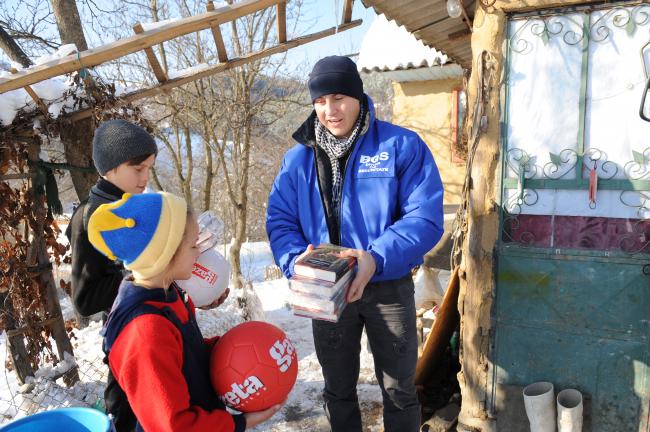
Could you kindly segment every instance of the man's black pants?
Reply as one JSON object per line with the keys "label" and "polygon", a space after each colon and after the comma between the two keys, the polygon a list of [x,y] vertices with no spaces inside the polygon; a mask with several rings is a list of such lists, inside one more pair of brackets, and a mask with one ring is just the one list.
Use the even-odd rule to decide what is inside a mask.
{"label": "man's black pants", "polygon": [[360,367],[360,343],[363,327],[365,329],[374,359],[375,373],[382,391],[384,426],[386,432],[419,432],[421,414],[414,381],[417,358],[417,339],[413,281],[409,275],[401,279],[368,284],[361,299],[348,305],[337,323],[313,320],[312,324],[317,356],[322,367],[325,383],[324,393],[325,407],[333,432],[362,432],[361,419],[356,389]]}

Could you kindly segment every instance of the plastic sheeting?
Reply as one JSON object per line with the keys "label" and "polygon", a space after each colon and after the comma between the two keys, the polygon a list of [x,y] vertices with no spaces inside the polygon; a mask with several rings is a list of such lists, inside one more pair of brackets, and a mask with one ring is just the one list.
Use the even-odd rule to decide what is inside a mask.
{"label": "plastic sheeting", "polygon": [[[517,179],[523,150],[530,157],[525,174],[526,179],[576,179],[576,172],[584,179],[589,179],[589,169],[595,166],[600,179],[650,179],[650,162],[634,163],[640,154],[650,159],[650,125],[639,118],[638,111],[645,82],[645,72],[640,49],[650,39],[649,5],[591,12],[588,35],[584,35],[583,14],[573,14],[510,21],[510,51],[507,87],[508,95],[506,110],[506,165],[504,170],[506,178]],[[599,190],[596,195],[596,205],[589,206],[588,190],[525,189],[522,203],[516,204],[520,193],[516,188],[504,191],[504,207],[511,213],[521,214],[630,219],[646,219],[650,214],[645,202],[650,192],[636,191]],[[582,165],[577,156],[580,152],[579,144],[583,43],[585,36],[588,40],[584,135],[584,153],[591,156]],[[564,162],[555,170],[551,154],[562,157]]]}

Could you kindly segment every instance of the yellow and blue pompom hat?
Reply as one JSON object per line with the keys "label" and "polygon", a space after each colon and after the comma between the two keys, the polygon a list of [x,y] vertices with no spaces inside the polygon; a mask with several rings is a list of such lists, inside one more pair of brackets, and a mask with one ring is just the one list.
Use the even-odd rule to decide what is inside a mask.
{"label": "yellow and blue pompom hat", "polygon": [[99,206],[91,216],[88,225],[88,236],[92,245],[111,260],[121,259],[126,269],[131,270],[136,280],[148,279],[162,273],[167,267],[182,241],[187,217],[187,205],[185,200],[172,194],[163,193],[147,193],[135,195],[125,193],[121,200]]}

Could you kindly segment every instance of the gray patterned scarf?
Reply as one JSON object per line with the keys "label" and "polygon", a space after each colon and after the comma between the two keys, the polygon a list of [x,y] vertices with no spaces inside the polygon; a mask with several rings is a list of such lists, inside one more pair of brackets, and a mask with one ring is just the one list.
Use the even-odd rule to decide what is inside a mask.
{"label": "gray patterned scarf", "polygon": [[316,118],[315,121],[315,132],[317,145],[323,149],[329,157],[332,170],[332,182],[331,197],[332,205],[336,217],[339,218],[339,205],[341,196],[342,178],[342,174],[339,167],[339,159],[345,155],[351,148],[359,136],[364,133],[361,128],[365,114],[364,106],[361,106],[359,116],[349,137],[340,139],[335,136]]}

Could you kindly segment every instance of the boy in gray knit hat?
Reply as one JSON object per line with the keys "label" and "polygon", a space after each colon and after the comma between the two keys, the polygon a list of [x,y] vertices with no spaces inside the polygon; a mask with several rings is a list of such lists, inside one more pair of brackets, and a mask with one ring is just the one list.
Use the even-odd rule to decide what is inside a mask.
{"label": "boy in gray knit hat", "polygon": [[[107,258],[93,247],[89,241],[87,230],[89,218],[99,205],[119,200],[125,192],[136,194],[142,193],[148,184],[150,171],[154,164],[157,153],[157,146],[152,136],[141,127],[125,120],[117,119],[104,122],[96,129],[93,141],[93,161],[100,177],[97,183],[92,187],[88,199],[75,210],[66,234],[70,241],[72,253],[72,266],[71,283],[73,303],[77,311],[85,317],[110,310],[124,275],[122,265]],[[107,413],[111,414],[118,432],[131,431],[135,430],[136,420],[124,392],[119,386],[109,369],[105,398]]]}
{"label": "boy in gray knit hat", "polygon": [[122,164],[145,156],[149,157],[157,155],[157,146],[152,136],[145,130],[141,127],[125,120],[119,119],[105,121],[96,129],[93,141],[93,162],[100,176],[104,176],[110,171]]}

